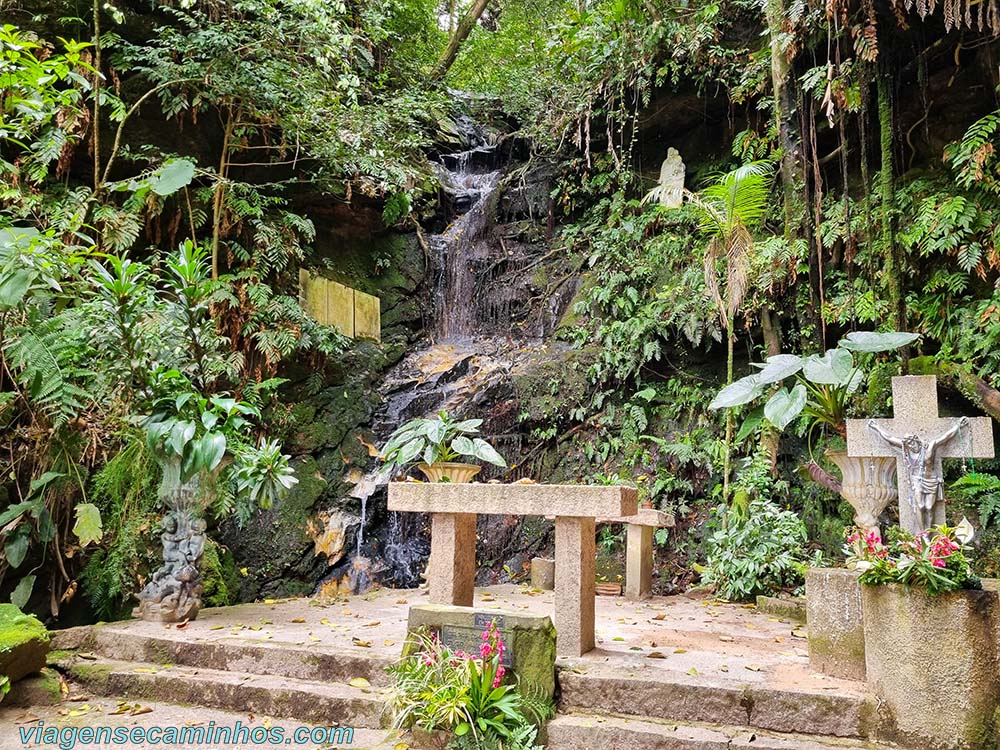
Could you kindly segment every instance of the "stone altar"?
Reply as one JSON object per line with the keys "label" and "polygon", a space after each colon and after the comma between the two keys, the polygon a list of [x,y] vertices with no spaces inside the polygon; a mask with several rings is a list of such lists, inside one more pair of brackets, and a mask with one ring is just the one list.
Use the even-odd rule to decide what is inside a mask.
{"label": "stone altar", "polygon": [[431,553],[427,573],[430,599],[433,604],[472,606],[475,574],[476,518],[477,513],[520,515],[551,515],[555,517],[555,622],[558,634],[557,649],[560,656],[580,656],[595,647],[595,572],[596,550],[595,517],[634,516],[638,509],[636,488],[621,486],[553,485],[533,484],[433,484],[397,482],[388,486],[388,510],[430,513],[432,517]]}
{"label": "stone altar", "polygon": [[626,574],[624,592],[626,598],[630,601],[639,601],[649,598],[652,594],[653,553],[654,533],[656,528],[672,528],[675,524],[674,518],[671,514],[651,508],[640,508],[635,515],[596,519],[598,523],[626,523]]}

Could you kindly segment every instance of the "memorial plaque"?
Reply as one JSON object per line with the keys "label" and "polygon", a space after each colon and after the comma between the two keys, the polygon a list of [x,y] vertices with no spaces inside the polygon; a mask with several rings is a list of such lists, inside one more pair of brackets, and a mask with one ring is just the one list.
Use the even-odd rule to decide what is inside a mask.
{"label": "memorial plaque", "polygon": [[439,628],[434,629],[438,634],[442,643],[453,651],[461,651],[475,656],[479,654],[480,646],[482,642],[482,633],[487,630],[491,622],[495,624],[505,645],[505,650],[500,663],[506,667],[512,667],[513,639],[513,632],[504,629],[504,617],[500,615],[493,615],[485,613],[475,613],[473,626],[449,624],[444,624]]}
{"label": "memorial plaque", "polygon": [[499,631],[505,646],[503,665],[516,676],[537,685],[547,696],[552,697],[555,692],[555,672],[556,632],[549,617],[511,611],[477,611],[471,607],[426,604],[410,606],[407,628],[408,636],[402,655],[407,656],[420,647],[419,635],[436,634],[444,645],[455,651],[463,651],[475,657],[479,656],[483,633],[493,622]]}

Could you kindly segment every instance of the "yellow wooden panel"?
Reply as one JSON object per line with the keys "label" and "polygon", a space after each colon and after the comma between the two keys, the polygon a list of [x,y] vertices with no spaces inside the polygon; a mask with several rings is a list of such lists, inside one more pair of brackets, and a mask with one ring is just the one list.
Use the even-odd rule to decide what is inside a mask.
{"label": "yellow wooden panel", "polygon": [[312,275],[304,269],[300,269],[299,275],[300,291],[300,303],[307,314],[319,323],[326,324],[329,318],[327,300],[326,280]]}
{"label": "yellow wooden panel", "polygon": [[380,319],[380,298],[355,290],[354,295],[355,323],[355,336],[369,338],[380,341],[381,326]]}
{"label": "yellow wooden panel", "polygon": [[355,336],[355,323],[354,290],[336,282],[327,281],[327,318],[326,323],[335,326],[345,335],[351,337]]}

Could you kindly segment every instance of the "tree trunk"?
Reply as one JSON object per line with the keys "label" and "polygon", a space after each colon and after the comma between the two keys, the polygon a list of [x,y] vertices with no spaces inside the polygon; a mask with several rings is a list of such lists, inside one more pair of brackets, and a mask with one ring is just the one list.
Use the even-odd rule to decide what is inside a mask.
{"label": "tree trunk", "polygon": [[[768,357],[780,354],[781,350],[780,325],[777,313],[765,307],[760,313],[762,330],[765,347],[765,352]],[[777,467],[777,459],[780,437],[780,432],[772,426],[765,426],[762,431],[761,438],[761,446],[769,458],[770,468],[772,477],[777,478],[778,474]]]}
{"label": "tree trunk", "polygon": [[893,111],[891,85],[891,73],[883,68],[876,76],[876,80],[880,134],[880,148],[881,162],[879,180],[879,186],[881,217],[881,238],[884,257],[884,270],[891,316],[896,329],[902,331],[906,330],[906,321],[901,279],[900,260],[896,245],[894,231],[894,204]]}
{"label": "tree trunk", "polygon": [[100,110],[102,55],[100,14],[101,7],[99,0],[94,0],[93,6],[94,62],[94,77],[92,89],[93,103],[92,127],[93,169],[93,189],[95,193],[99,192],[102,186],[101,177]]}
{"label": "tree trunk", "polygon": [[453,33],[445,50],[437,61],[431,74],[432,80],[439,80],[445,76],[456,58],[461,45],[469,35],[483,13],[489,5],[492,0],[475,0],[472,6],[461,20]]}
{"label": "tree trunk", "polygon": [[801,150],[796,131],[794,112],[794,95],[788,84],[791,76],[791,65],[781,45],[782,30],[784,15],[784,0],[767,0],[765,10],[770,38],[770,53],[774,114],[780,150],[779,172],[781,176],[786,239],[794,238],[796,229],[800,227],[802,221],[800,179],[803,172],[801,164]]}
{"label": "tree trunk", "polygon": [[909,364],[911,373],[917,375],[935,375],[943,386],[959,393],[968,399],[993,419],[1000,421],[1000,391],[975,374],[965,371],[961,366],[939,361],[932,356],[913,358]]}
{"label": "tree trunk", "polygon": [[[723,503],[727,504],[729,500],[731,464],[731,459],[734,425],[733,410],[728,408],[726,412],[724,465],[723,470]],[[727,386],[733,382],[734,357],[734,348],[735,338],[732,332],[734,322],[731,318],[727,323]]]}
{"label": "tree trunk", "polygon": [[[789,86],[792,66],[781,44],[783,22],[785,15],[784,0],[766,0],[765,12],[770,39],[770,54],[774,115],[780,151],[779,171],[782,188],[784,225],[784,238],[790,244],[795,241],[801,233],[804,216],[801,202],[803,169],[801,163],[801,150],[795,123],[793,93]],[[773,356],[781,352],[780,315],[768,308],[761,310],[761,325],[767,356]],[[780,435],[776,429],[765,427],[761,437],[761,444],[769,458],[772,476],[777,476],[777,457]]]}
{"label": "tree trunk", "polygon": [[229,164],[228,154],[236,122],[240,114],[234,115],[230,108],[223,138],[222,151],[213,199],[213,215],[211,249],[211,278],[217,281],[219,273],[219,252],[224,205],[225,185],[227,177]]}

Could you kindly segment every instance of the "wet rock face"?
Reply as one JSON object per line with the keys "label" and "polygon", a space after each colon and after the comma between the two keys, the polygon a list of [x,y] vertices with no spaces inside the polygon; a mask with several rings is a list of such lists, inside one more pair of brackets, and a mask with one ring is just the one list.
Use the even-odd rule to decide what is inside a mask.
{"label": "wet rock face", "polygon": [[[521,405],[514,375],[528,360],[547,361],[543,340],[554,331],[580,284],[565,258],[550,252],[551,210],[549,195],[556,173],[553,165],[542,164],[510,178],[510,147],[496,147],[497,138],[468,120],[460,120],[453,152],[432,154],[441,186],[439,215],[424,227],[425,249],[416,234],[404,235],[377,229],[370,207],[362,206],[356,221],[318,222],[317,250],[330,261],[324,275],[381,298],[382,345],[360,341],[325,373],[312,372],[305,361],[294,363],[284,375],[291,380],[273,423],[283,425],[286,450],[293,455],[300,483],[269,511],[257,513],[244,529],[227,520],[220,531],[240,570],[241,599],[312,592],[322,584],[339,589],[362,580],[407,587],[419,585],[430,548],[426,517],[410,514],[389,514],[385,509],[385,482],[374,456],[393,430],[408,420],[444,410],[460,416],[484,418],[483,435],[513,463],[522,453]],[[532,550],[520,550],[521,522],[490,516],[479,521],[485,539],[483,559],[520,568]],[[480,478],[521,476],[487,467]],[[356,557],[366,559],[361,569],[351,563]]]}

